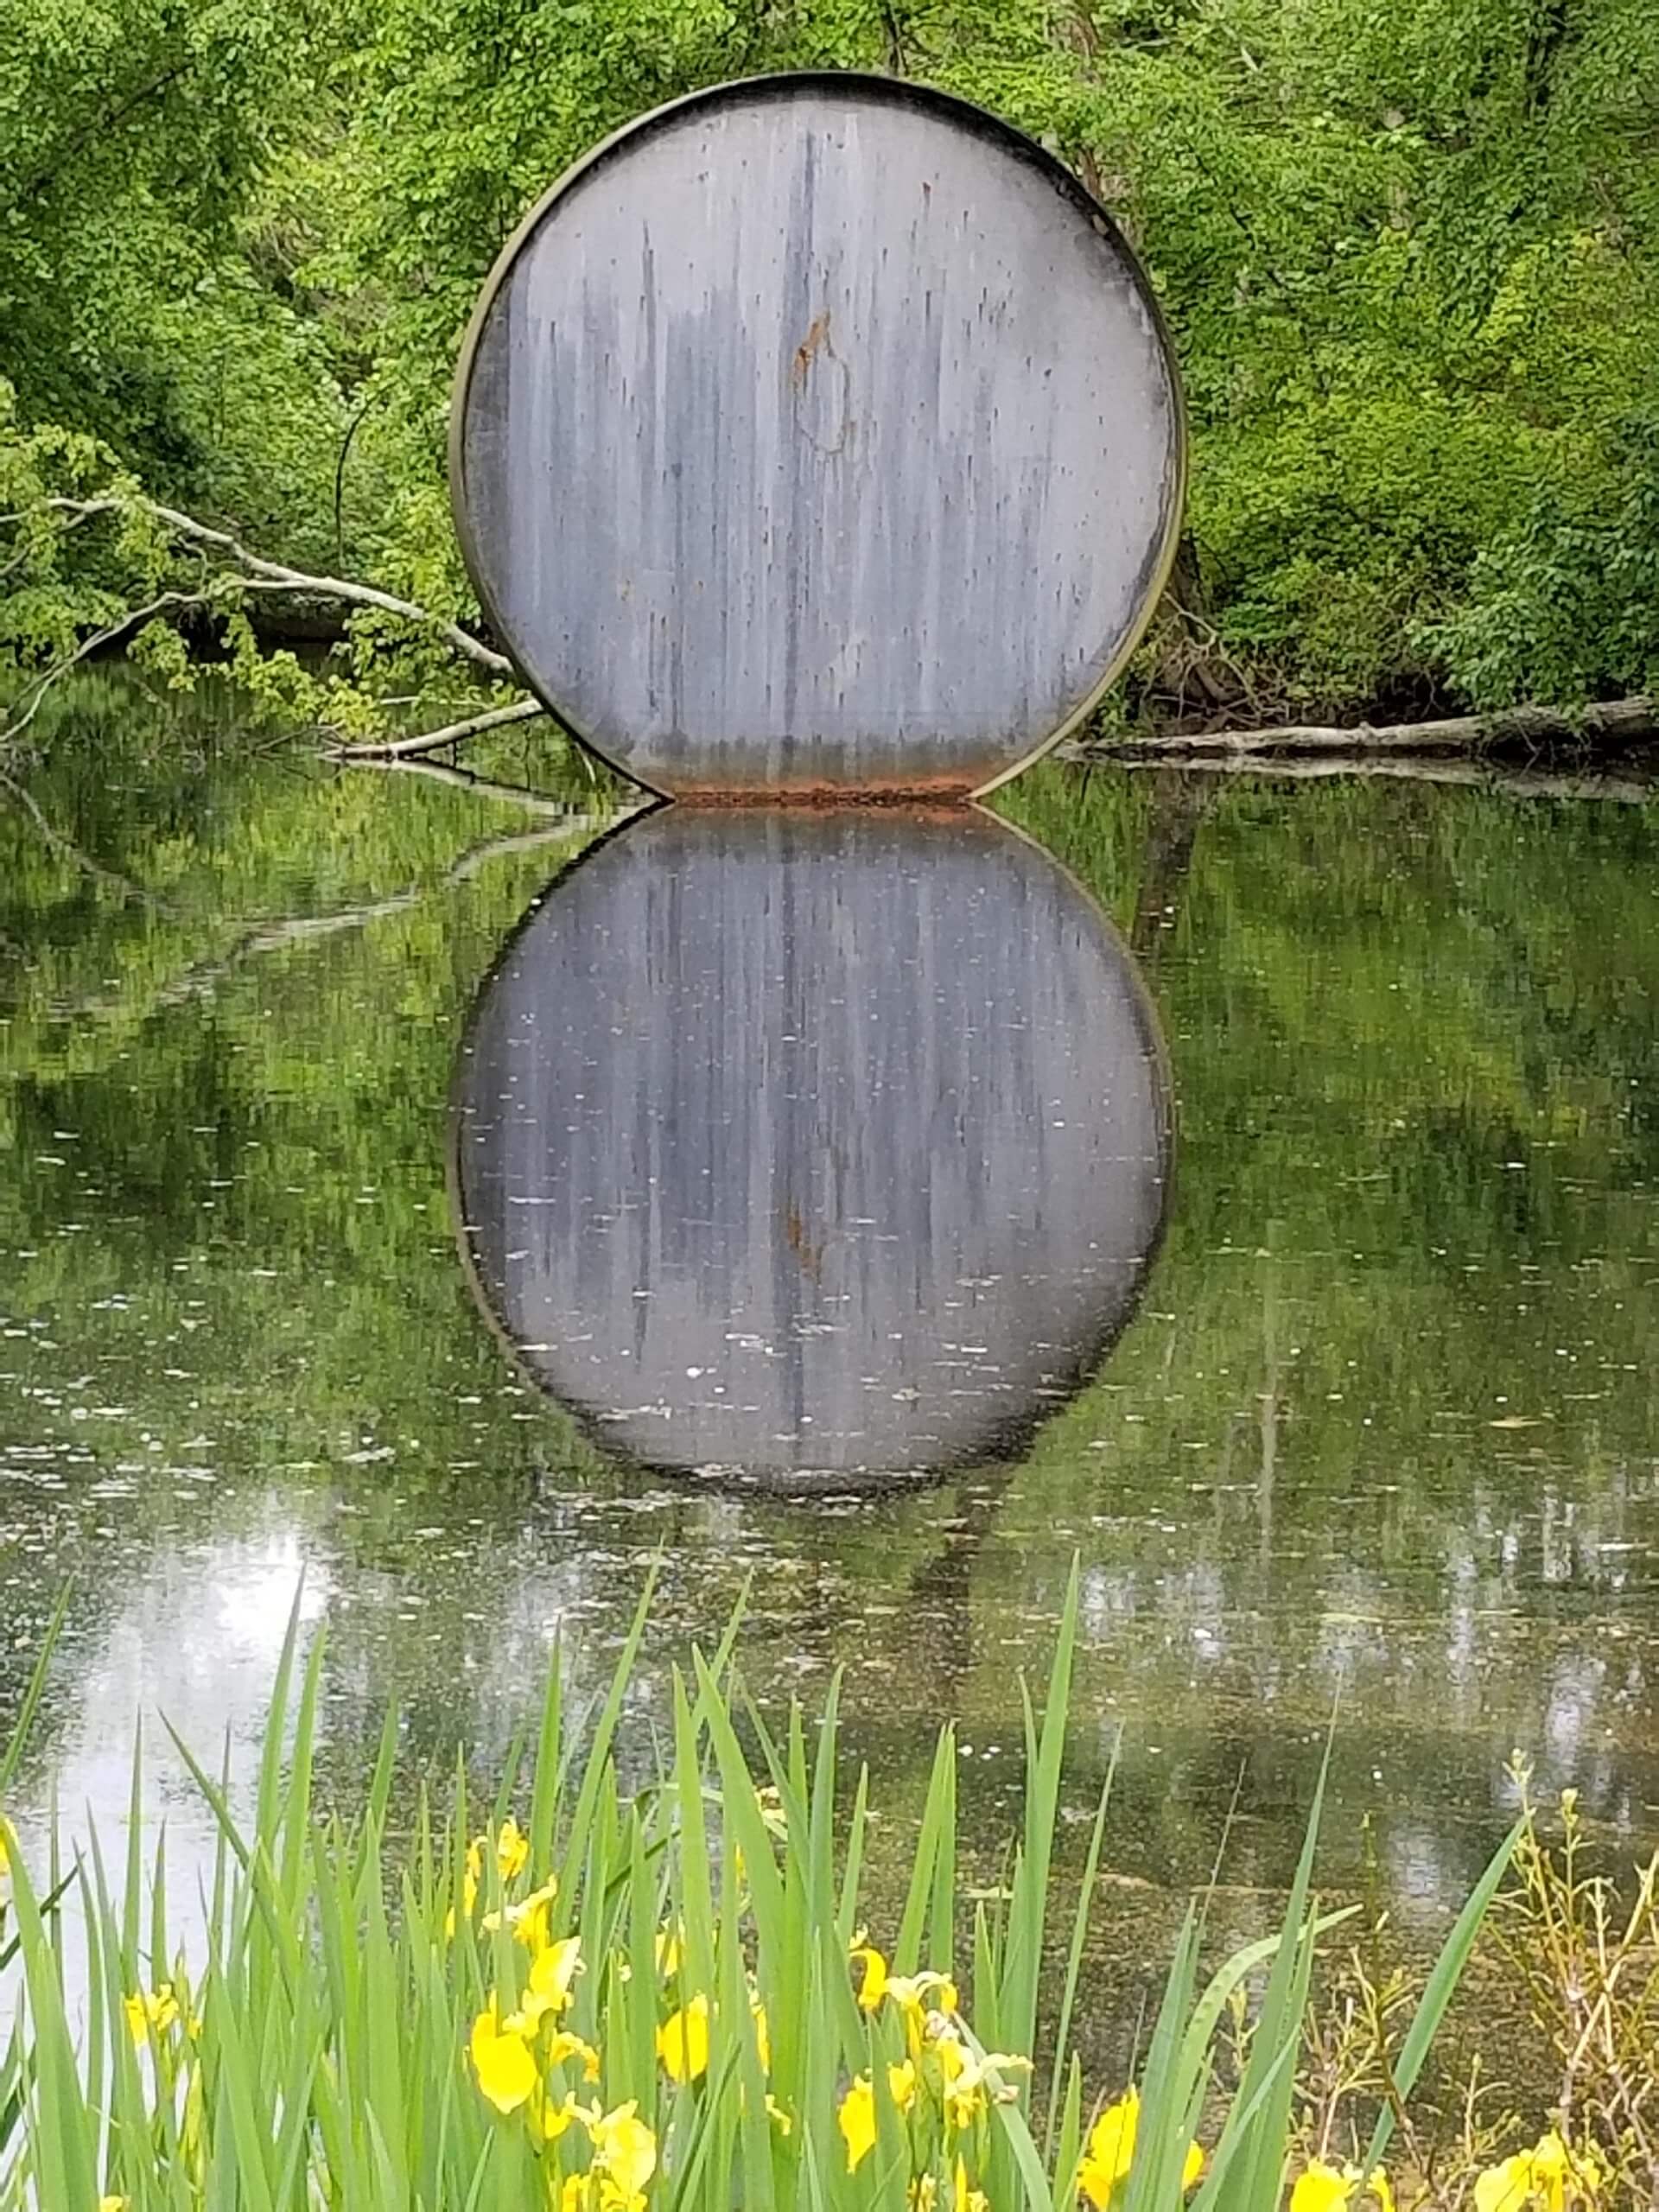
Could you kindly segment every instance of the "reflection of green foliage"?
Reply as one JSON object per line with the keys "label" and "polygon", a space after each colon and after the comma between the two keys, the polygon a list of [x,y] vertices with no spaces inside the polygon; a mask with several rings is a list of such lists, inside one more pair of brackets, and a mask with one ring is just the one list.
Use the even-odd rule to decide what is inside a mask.
{"label": "reflection of green foliage", "polygon": [[[1499,1417],[1502,1403],[1560,1416],[1561,1393],[1635,1358],[1647,1321],[1639,1186],[1659,1169],[1659,1131],[1651,1111],[1651,993],[1659,987],[1659,939],[1646,873],[1650,830],[1641,809],[1560,810],[1467,795],[1357,785],[1300,791],[1291,805],[1261,785],[1219,792],[1198,827],[1188,877],[1153,903],[1161,925],[1142,944],[1171,1036],[1181,1105],[1177,1209],[1153,1302],[1178,1307],[1176,1363],[1183,1370],[1261,1371],[1263,1330],[1276,1330],[1281,1361],[1296,1343],[1293,1459],[1300,1481],[1349,1480],[1372,1456],[1358,1421],[1428,1431],[1436,1411],[1455,1421]],[[1096,783],[1096,806],[1074,810],[1071,780],[1049,770],[1008,795],[1006,810],[1046,838],[1123,918],[1144,891],[1133,874],[1154,787]],[[1601,1434],[1640,1450],[1655,1410],[1646,1382],[1611,1392]],[[1440,1438],[1440,1471],[1449,1478],[1467,1438],[1449,1428]],[[1122,1446],[1134,1459],[1160,1450],[1155,1421]],[[1205,1312],[1241,1334],[1231,1346],[1204,1341]],[[1111,1383],[1138,1399],[1121,1355]],[[1085,1427],[1102,1408],[1088,1401],[1068,1419]],[[1169,1428],[1196,1435],[1190,1403]],[[1239,1298],[1251,1276],[1274,1288]]]}
{"label": "reflection of green foliage", "polygon": [[[852,1512],[702,1496],[611,1470],[509,1363],[464,1287],[443,1187],[448,1085],[472,996],[529,899],[582,844],[583,829],[454,871],[479,847],[555,823],[410,776],[339,775],[214,729],[213,693],[168,707],[99,677],[68,701],[31,795],[100,876],[0,803],[0,1611],[26,1640],[66,1567],[80,1571],[75,1635],[162,1570],[213,1580],[214,1547],[270,1539],[311,1564],[334,1625],[332,1758],[345,1773],[372,1751],[380,1698],[401,1694],[421,1745],[492,1750],[552,1620],[612,1634],[645,1554],[666,1549],[662,1649],[705,1630],[754,1571],[750,1672],[764,1700],[844,1661],[860,1677],[856,1746],[874,1768],[879,1850],[902,1879],[905,1809],[919,1793],[918,1704],[961,1713],[986,1836],[1001,1829],[1017,1749],[1013,1670],[1046,1633],[1074,1546],[1084,1555],[1079,1799],[1127,1721],[1114,1869],[1160,1885],[1203,1877],[1242,1772],[1232,1878],[1277,1881],[1300,1830],[1310,1746],[1348,1683],[1332,1772],[1349,1805],[1376,1802],[1381,1768],[1406,1887],[1454,1892],[1491,1847],[1502,1760],[1556,1721],[1602,1749],[1584,1784],[1592,1811],[1650,1774],[1652,1464],[1653,1191],[1659,1183],[1652,1016],[1659,950],[1644,814],[1369,783],[1304,788],[1037,769],[998,798],[1131,933],[1166,1032],[1180,1107],[1173,1206],[1142,1309],[1094,1382],[1045,1428],[1023,1465]],[[563,784],[567,765],[520,737],[496,764],[505,779]],[[1122,1912],[1141,1927],[1160,1900],[1126,1888]],[[1247,1896],[1217,1939],[1254,1931]],[[0,1706],[20,1661],[0,1650]]]}
{"label": "reflection of green foliage", "polygon": [[[1468,1728],[1497,1768],[1511,1740],[1528,1740],[1551,1675],[1545,1620],[1568,1605],[1618,1605],[1624,1545],[1647,1532],[1642,1491],[1659,1411],[1647,1343],[1653,1329],[1654,994],[1659,990],[1659,931],[1648,878],[1651,830],[1641,809],[1550,807],[1396,785],[1199,786],[1191,858],[1162,882],[1146,878],[1160,817],[1194,802],[1178,779],[1077,779],[1049,767],[1008,791],[1002,810],[1045,839],[1136,937],[1170,1040],[1180,1109],[1173,1209],[1145,1307],[1095,1384],[1045,1431],[1008,1498],[1003,1527],[1101,1528],[1103,1601],[1122,1609],[1123,1632],[1154,1602],[1165,1657],[1148,1662],[1166,1688],[1202,1682],[1224,1744],[1243,1741],[1264,1679],[1290,1685],[1306,1726],[1346,1673],[1363,1713],[1351,1783],[1397,1731],[1421,1772],[1445,1758],[1444,1730]],[[1508,1665],[1476,1654],[1446,1675],[1452,1620],[1475,1605],[1516,1621]],[[1178,1805],[1159,1821],[1167,1847],[1187,1855],[1203,1827]],[[1158,1712],[1157,1691],[1141,1683],[1135,1704]]]}

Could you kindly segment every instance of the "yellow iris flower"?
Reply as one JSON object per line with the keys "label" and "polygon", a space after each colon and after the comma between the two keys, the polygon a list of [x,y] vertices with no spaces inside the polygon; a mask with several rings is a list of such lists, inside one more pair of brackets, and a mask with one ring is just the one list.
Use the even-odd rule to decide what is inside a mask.
{"label": "yellow iris flower", "polygon": [[607,2187],[605,2193],[633,2212],[644,2202],[644,2191],[657,2165],[657,2142],[652,2130],[637,2117],[637,2102],[631,2101],[589,2123],[588,2130],[594,2148],[594,2167]]}
{"label": "yellow iris flower", "polygon": [[876,2124],[873,2087],[868,2077],[861,2075],[853,2080],[838,2110],[838,2124],[846,2148],[848,2173],[853,2173],[876,2143]]}
{"label": "yellow iris flower", "polygon": [[888,1979],[887,1961],[879,1950],[867,1944],[860,1944],[852,1949],[850,1956],[853,1962],[861,1967],[861,1979],[857,1998],[861,2008],[867,2012],[874,2012],[880,2005],[886,1993]]}
{"label": "yellow iris flower", "polygon": [[557,2103],[550,2102],[538,2088],[538,2094],[531,2101],[530,2110],[532,2120],[545,2141],[550,2144],[559,2139],[582,2114],[573,2094],[569,2094]]}
{"label": "yellow iris flower", "polygon": [[[1122,2098],[1103,2111],[1095,2121],[1078,2173],[1078,2189],[1097,2212],[1105,2212],[1116,2190],[1127,2179],[1133,2163],[1141,2102],[1137,2090],[1132,2085]],[[1184,2189],[1192,2187],[1203,2171],[1204,2154],[1200,2146],[1192,2141],[1184,2159],[1181,2183]],[[1292,2212],[1310,2212],[1310,2208],[1294,2205]]]}
{"label": "yellow iris flower", "polygon": [[1535,2205],[1546,2212],[1565,2212],[1570,2188],[1575,2199],[1595,2199],[1606,2178],[1594,2153],[1587,2150],[1574,2153],[1554,2128],[1550,2130],[1529,2150],[1513,2155],[1478,2176],[1473,2191],[1475,2212],[1525,2212]]}
{"label": "yellow iris flower", "polygon": [[480,1924],[485,1932],[495,1933],[505,1924],[517,1941],[534,1955],[549,1948],[550,1910],[557,1895],[556,1878],[551,1878],[516,1904],[506,1906],[504,1912],[492,1911],[485,1916]]}
{"label": "yellow iris flower", "polygon": [[1291,2193],[1290,2212],[1347,2212],[1354,2184],[1353,2177],[1316,2159],[1299,2176]]}
{"label": "yellow iris flower", "polygon": [[514,1879],[527,1865],[530,1854],[530,1843],[511,1815],[503,1822],[495,1840],[496,1860],[500,1880],[505,1885]]}
{"label": "yellow iris flower", "polygon": [[[1289,2212],[1349,2212],[1363,2177],[1361,2169],[1350,2164],[1338,2170],[1316,2158],[1298,2178],[1291,2192]],[[1384,2169],[1380,2166],[1371,2171],[1364,2189],[1382,2212],[1395,2212],[1392,2190]]]}
{"label": "yellow iris flower", "polygon": [[709,2047],[709,2001],[706,1996],[697,1994],[658,2028],[657,2035],[657,2052],[670,2078],[678,2084],[698,2079],[707,2069]]}
{"label": "yellow iris flower", "polygon": [[130,2035],[136,2048],[143,2049],[152,2028],[158,2037],[165,2034],[180,2018],[180,2008],[170,1983],[162,1982],[152,1993],[140,1993],[124,1999],[124,2010]]}
{"label": "yellow iris flower", "polygon": [[517,2010],[506,2019],[505,2027],[524,2035],[532,2035],[547,2016],[558,2017],[571,2003],[571,1985],[582,1965],[580,1937],[569,1937],[546,1948],[532,1961],[529,1976]]}
{"label": "yellow iris flower", "polygon": [[547,2062],[550,2066],[557,2065],[570,2058],[581,2059],[584,2079],[592,2084],[600,2079],[601,2062],[598,2051],[580,2037],[569,2031],[562,2030],[555,2034],[547,2050]]}
{"label": "yellow iris flower", "polygon": [[905,2012],[919,2016],[928,2009],[927,2001],[931,1995],[935,2000],[934,2009],[947,2016],[955,2015],[959,2006],[959,1996],[955,1984],[947,1974],[925,1970],[912,1976],[887,1976],[884,1993]]}
{"label": "yellow iris flower", "polygon": [[947,2123],[953,2131],[965,2132],[990,2102],[1012,2102],[1018,2093],[1000,2078],[1004,2071],[1030,2070],[1030,2060],[998,2051],[976,2055],[966,2050],[955,2033],[939,2036],[928,2046],[937,2056],[941,2074]]}
{"label": "yellow iris flower", "polygon": [[502,2114],[509,2114],[529,2101],[539,2085],[539,2072],[525,2034],[510,2022],[505,2024],[500,2021],[493,1996],[488,2006],[475,2018],[470,2037],[470,2052],[481,2093]]}
{"label": "yellow iris flower", "polygon": [[[877,2126],[873,2085],[869,2075],[861,2074],[852,2081],[838,2110],[838,2125],[846,2146],[849,2174],[853,2173],[876,2143]],[[887,2067],[888,2090],[893,2103],[900,2113],[907,2112],[915,2101],[918,2081],[914,2065],[908,2060]]]}

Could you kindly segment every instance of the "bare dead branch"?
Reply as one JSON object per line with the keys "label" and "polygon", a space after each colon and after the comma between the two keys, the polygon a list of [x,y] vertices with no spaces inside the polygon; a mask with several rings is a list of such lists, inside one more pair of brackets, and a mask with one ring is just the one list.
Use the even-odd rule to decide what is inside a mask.
{"label": "bare dead branch", "polygon": [[203,605],[206,594],[169,592],[143,606],[128,611],[116,622],[86,638],[73,652],[26,685],[22,696],[29,700],[28,708],[7,724],[0,725],[0,748],[11,745],[33,720],[48,689],[63,677],[133,629],[168,609]]}
{"label": "bare dead branch", "polygon": [[[195,518],[143,497],[120,498],[111,495],[85,500],[58,495],[41,503],[49,509],[83,520],[95,515],[124,512],[135,506],[159,522],[169,534],[185,542],[219,550],[245,572],[239,580],[244,588],[278,589],[302,593],[383,611],[435,632],[454,651],[492,676],[512,677],[516,672],[510,660],[447,618],[377,588],[340,577],[312,574],[257,556],[233,534],[200,522]],[[14,524],[24,518],[20,513],[0,516],[0,524]]]}
{"label": "bare dead branch", "polygon": [[435,730],[393,740],[330,747],[328,757],[343,761],[385,761],[413,759],[497,728],[539,717],[546,711],[538,701],[528,699],[486,711]]}
{"label": "bare dead branch", "polygon": [[1533,704],[1492,715],[1460,716],[1378,727],[1363,721],[1352,727],[1306,725],[1119,738],[1091,743],[1083,748],[1092,757],[1240,755],[1338,753],[1349,755],[1395,751],[1415,754],[1474,752],[1503,743],[1538,743],[1600,737],[1626,741],[1659,734],[1659,702],[1641,694],[1621,701],[1591,704],[1575,715]]}
{"label": "bare dead branch", "polygon": [[[1377,757],[1356,753],[1316,759],[1240,754],[1230,757],[1166,755],[1146,751],[1123,755],[1116,765],[1129,770],[1168,772],[1179,775],[1248,776],[1287,781],[1315,781],[1338,779],[1394,779],[1490,791],[1518,798],[1607,801],[1643,805],[1659,800],[1659,779],[1593,773],[1570,774],[1434,757]],[[1069,757],[1085,758],[1079,749]]]}
{"label": "bare dead branch", "polygon": [[141,504],[169,529],[186,539],[219,549],[247,569],[251,577],[354,604],[374,607],[435,630],[457,652],[492,674],[510,677],[516,673],[510,660],[471,635],[459,625],[409,601],[372,587],[331,576],[310,575],[255,556],[230,533],[213,529],[180,512],[146,500]]}

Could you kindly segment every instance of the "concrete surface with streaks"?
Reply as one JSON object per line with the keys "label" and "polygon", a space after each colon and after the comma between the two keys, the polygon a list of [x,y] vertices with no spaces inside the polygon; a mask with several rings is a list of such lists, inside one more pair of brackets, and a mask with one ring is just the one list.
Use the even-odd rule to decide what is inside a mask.
{"label": "concrete surface with streaks", "polygon": [[980,810],[723,810],[674,806],[633,822],[551,888],[505,951],[468,1025],[455,1089],[453,1186],[475,1289],[536,1381],[586,1416],[602,1440],[639,1462],[802,1488],[874,1484],[1009,1452],[1091,1371],[1134,1308],[1162,1222],[1171,1146],[1167,1075],[1155,1018],[1127,950],[1099,910],[1049,855]]}
{"label": "concrete surface with streaks", "polygon": [[980,789],[1019,765],[1090,701],[1131,639],[1156,588],[1178,519],[1182,426],[1173,369],[1143,280],[1127,247],[1057,162],[989,117],[909,85],[817,76],[733,87],[661,112],[601,151],[532,220],[482,310],[457,390],[456,510],[475,578],[498,630],[534,688],[602,753],[658,790]]}

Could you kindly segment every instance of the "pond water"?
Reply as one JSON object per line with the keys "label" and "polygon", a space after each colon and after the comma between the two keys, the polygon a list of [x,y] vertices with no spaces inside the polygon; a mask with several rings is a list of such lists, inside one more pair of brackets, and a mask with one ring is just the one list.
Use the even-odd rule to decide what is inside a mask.
{"label": "pond water", "polygon": [[[1082,1559],[1084,1639],[1068,1791],[1076,1831],[1119,1744],[1100,1942],[1148,1959],[1220,1844],[1230,1922],[1253,1929],[1288,1875],[1327,1728],[1334,1726],[1327,1871],[1351,1878],[1369,1813],[1383,1878],[1408,1927],[1438,1929],[1508,1824],[1516,1746],[1625,1854],[1659,1834],[1659,1425],[1650,1345],[1659,1308],[1659,879],[1646,810],[1370,781],[1306,785],[1044,766],[997,797],[1003,820],[699,825],[682,810],[617,825],[616,800],[530,742],[488,764],[534,802],[416,773],[344,772],[257,746],[213,698],[181,708],[97,678],[62,716],[24,808],[0,809],[0,1732],[60,1588],[73,1585],[67,1632],[13,1816],[38,1837],[52,1796],[120,1825],[137,1714],[246,1761],[290,1607],[327,1634],[325,1782],[348,1787],[396,1700],[413,1757],[499,1758],[534,1697],[556,1632],[578,1682],[602,1675],[655,1558],[663,1563],[635,1722],[660,1711],[668,1667],[749,1592],[745,1675],[763,1704],[820,1694],[837,1666],[894,1878],[941,1718],[960,1716],[965,1821],[988,1872],[1018,1798],[1018,1669],[1042,1670],[1073,1554]],[[179,1767],[156,1752],[145,1784],[180,1869],[207,1833]],[[728,1479],[734,1465],[814,1478],[820,1496]]]}

